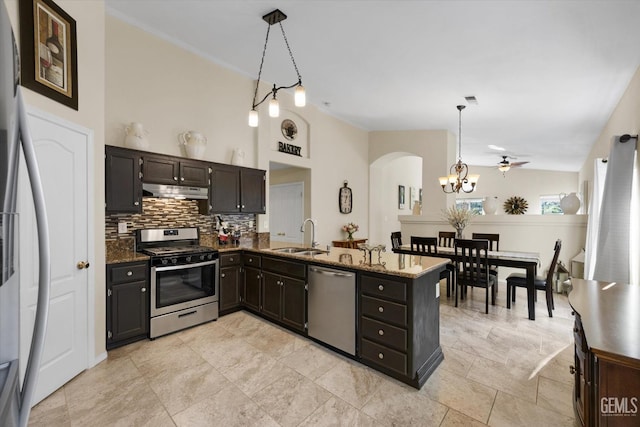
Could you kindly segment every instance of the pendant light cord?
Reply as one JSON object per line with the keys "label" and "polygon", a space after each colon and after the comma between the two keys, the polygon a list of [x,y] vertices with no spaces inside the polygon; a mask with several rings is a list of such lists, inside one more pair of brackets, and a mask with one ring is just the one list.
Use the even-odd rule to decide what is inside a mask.
{"label": "pendant light cord", "polygon": [[283,27],[281,22],[279,22],[280,29],[281,29],[284,40],[289,54],[295,70],[299,81],[301,84],[301,77],[299,72],[293,55],[291,50]]}
{"label": "pendant light cord", "polygon": [[[257,78],[254,94],[252,108],[256,108],[256,102],[257,94],[259,86],[260,79],[266,53],[267,45],[268,42],[270,29],[271,25],[268,25],[267,30],[262,56],[259,68],[258,79]],[[283,29],[283,33],[284,35],[284,31]],[[295,67],[295,63],[294,61],[294,65]],[[297,69],[296,67],[296,71],[297,73]],[[288,43],[287,46],[288,48]]]}

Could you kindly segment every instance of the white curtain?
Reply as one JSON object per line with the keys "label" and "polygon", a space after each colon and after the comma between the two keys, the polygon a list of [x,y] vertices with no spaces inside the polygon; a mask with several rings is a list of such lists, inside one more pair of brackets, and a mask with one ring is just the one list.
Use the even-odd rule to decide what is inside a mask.
{"label": "white curtain", "polygon": [[608,162],[606,159],[596,159],[594,163],[594,174],[590,204],[588,211],[588,218],[586,242],[585,253],[585,258],[584,277],[589,280],[593,279],[597,254],[597,245],[600,220],[600,212],[604,190],[604,186]]}
{"label": "white curtain", "polygon": [[597,280],[622,283],[631,283],[632,275],[637,281],[638,264],[640,260],[630,257],[637,254],[637,243],[638,235],[633,233],[637,233],[640,219],[638,212],[631,210],[637,208],[639,187],[635,184],[638,180],[635,168],[637,139],[631,139],[623,144],[617,136],[611,148],[606,176],[605,186],[600,213],[600,224],[596,249],[597,254],[593,278]]}

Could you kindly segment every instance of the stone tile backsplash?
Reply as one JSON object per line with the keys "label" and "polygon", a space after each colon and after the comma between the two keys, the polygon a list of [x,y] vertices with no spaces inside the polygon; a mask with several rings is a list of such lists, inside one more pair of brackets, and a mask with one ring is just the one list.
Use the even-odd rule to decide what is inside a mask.
{"label": "stone tile backsplash", "polygon": [[[149,228],[198,227],[201,235],[217,235],[216,220],[217,214],[205,215],[199,214],[197,201],[191,200],[182,200],[159,198],[143,198],[143,214],[113,214],[105,216],[105,236],[107,240],[130,237],[135,237],[135,230]],[[244,237],[254,238],[256,234],[256,214],[219,214],[223,221],[228,222],[230,228],[238,227]],[[118,234],[118,222],[127,222],[127,233]]]}

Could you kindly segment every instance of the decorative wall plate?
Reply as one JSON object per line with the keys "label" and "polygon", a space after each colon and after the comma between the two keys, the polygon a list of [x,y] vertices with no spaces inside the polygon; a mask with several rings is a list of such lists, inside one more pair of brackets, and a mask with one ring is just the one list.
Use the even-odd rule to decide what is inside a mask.
{"label": "decorative wall plate", "polygon": [[514,196],[509,198],[505,201],[503,206],[504,210],[507,214],[516,215],[520,215],[525,213],[528,208],[528,202],[523,198],[518,196]]}
{"label": "decorative wall plate", "polygon": [[344,180],[344,186],[339,189],[339,209],[340,213],[347,214],[351,213],[352,209],[352,190],[347,186],[348,182]]}
{"label": "decorative wall plate", "polygon": [[281,131],[286,140],[291,141],[293,141],[296,137],[298,132],[297,127],[297,126],[294,121],[289,119],[286,119],[282,121],[281,126]]}

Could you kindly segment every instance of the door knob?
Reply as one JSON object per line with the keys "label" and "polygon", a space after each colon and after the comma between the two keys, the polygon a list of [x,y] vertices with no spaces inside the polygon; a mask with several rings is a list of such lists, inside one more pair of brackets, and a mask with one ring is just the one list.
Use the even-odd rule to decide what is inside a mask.
{"label": "door knob", "polygon": [[77,264],[77,269],[82,270],[80,269],[85,269],[89,268],[90,264],[89,262],[79,261]]}

